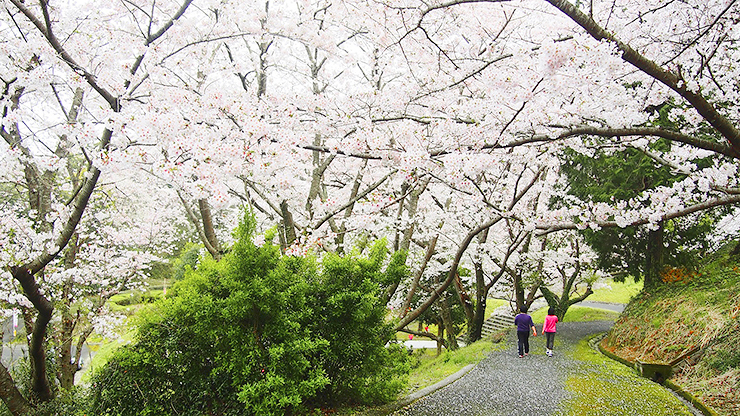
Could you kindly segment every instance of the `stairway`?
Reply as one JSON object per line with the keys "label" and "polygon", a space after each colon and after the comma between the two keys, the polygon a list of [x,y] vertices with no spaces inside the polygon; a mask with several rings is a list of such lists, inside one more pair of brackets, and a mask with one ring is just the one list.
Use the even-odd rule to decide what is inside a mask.
{"label": "stairway", "polygon": [[490,317],[483,323],[482,332],[482,338],[484,339],[490,337],[493,333],[507,330],[511,328],[514,324],[514,317],[509,315],[501,315],[495,314]]}
{"label": "stairway", "polygon": [[[494,314],[483,323],[481,333],[481,339],[486,339],[491,337],[495,333],[509,330],[514,324],[514,317],[507,314],[507,315]],[[464,345],[464,340],[465,336],[463,333],[457,340],[460,345]]]}

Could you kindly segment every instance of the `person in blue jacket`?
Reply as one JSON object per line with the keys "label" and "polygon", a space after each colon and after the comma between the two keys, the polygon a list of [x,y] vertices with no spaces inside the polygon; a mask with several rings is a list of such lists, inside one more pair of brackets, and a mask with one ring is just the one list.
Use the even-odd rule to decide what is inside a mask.
{"label": "person in blue jacket", "polygon": [[514,322],[517,328],[518,344],[518,354],[519,358],[529,355],[529,334],[530,328],[535,338],[537,335],[536,329],[531,316],[527,314],[527,307],[523,305],[520,309],[520,313],[516,316]]}

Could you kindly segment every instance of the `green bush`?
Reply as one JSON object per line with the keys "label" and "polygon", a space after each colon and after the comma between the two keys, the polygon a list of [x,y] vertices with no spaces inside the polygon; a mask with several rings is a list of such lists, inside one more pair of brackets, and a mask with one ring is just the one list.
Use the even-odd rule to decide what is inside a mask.
{"label": "green bush", "polygon": [[204,259],[196,270],[189,270],[173,289],[173,297],[159,302],[143,317],[136,342],[119,350],[103,368],[94,375],[91,401],[94,414],[114,415],[277,415],[300,412],[325,403],[377,403],[395,398],[404,385],[404,377],[408,372],[408,357],[401,350],[384,347],[394,332],[384,320],[385,306],[381,299],[390,274],[402,272],[403,255],[394,257],[384,272],[381,267],[387,257],[383,244],[376,245],[367,259],[356,255],[345,257],[330,255],[320,264],[316,259],[281,256],[278,247],[268,244],[258,247],[252,243],[253,222],[248,217],[236,231],[237,242],[220,262]]}
{"label": "green bush", "polygon": [[[57,367],[51,354],[47,354],[47,375],[54,384],[55,392],[55,396],[49,401],[34,404],[35,406],[28,416],[47,416],[54,415],[77,416],[83,416],[87,414],[88,390],[84,388],[74,387],[68,390],[58,388],[55,372]],[[30,365],[28,357],[25,356],[13,362],[9,369],[13,379],[21,381],[17,385],[21,394],[26,397],[30,396],[31,384]],[[8,408],[4,403],[0,403],[0,416],[11,416],[12,414]]]}
{"label": "green bush", "polygon": [[349,402],[366,404],[388,402],[405,386],[405,379],[400,379],[396,374],[406,374],[410,369],[407,352],[398,346],[385,347],[386,343],[396,335],[393,328],[385,322],[386,307],[378,302],[382,287],[378,282],[392,283],[393,279],[390,274],[403,273],[401,265],[405,263],[405,256],[402,252],[395,255],[384,272],[381,267],[386,255],[385,245],[381,243],[375,246],[367,259],[354,256],[341,257],[331,254],[324,258],[322,270],[309,299],[314,314],[309,322],[312,331],[330,342],[322,357],[323,365],[331,384],[322,391],[322,399],[327,402]]}

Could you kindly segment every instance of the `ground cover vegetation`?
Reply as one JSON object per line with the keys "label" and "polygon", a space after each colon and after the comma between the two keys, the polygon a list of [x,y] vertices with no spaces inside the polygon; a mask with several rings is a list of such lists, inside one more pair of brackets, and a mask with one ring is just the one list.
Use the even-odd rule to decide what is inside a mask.
{"label": "ground cover vegetation", "polygon": [[657,416],[688,416],[693,414],[684,404],[666,388],[639,375],[631,368],[609,358],[590,346],[588,339],[584,339],[569,352],[577,363],[578,368],[571,372],[566,381],[566,387],[573,395],[562,402],[558,415],[584,416],[598,414],[621,415],[643,415],[649,408],[649,414]]}
{"label": "ground cover vegetation", "polygon": [[[263,0],[249,6],[238,0],[3,0],[0,18],[0,304],[3,316],[20,323],[29,358],[25,372],[0,364],[0,396],[9,414],[26,416],[77,393],[75,377],[81,367],[80,347],[92,336],[102,337],[123,320],[128,306],[111,307],[111,297],[144,287],[148,274],[161,272],[162,260],[186,253],[162,282],[185,275],[197,253],[217,263],[228,256],[245,205],[256,216],[257,239],[271,229],[282,256],[316,257],[317,265],[386,239],[390,258],[403,260],[408,273],[390,273],[378,302],[394,308],[393,331],[437,339],[452,351],[463,327],[467,344],[479,339],[490,293],[506,292],[518,307],[530,305],[542,296],[561,313],[593,293],[592,284],[603,274],[633,275],[649,288],[661,284],[663,266],[685,267],[734,231],[725,218],[740,202],[737,168],[740,152],[738,67],[739,1],[529,0],[382,1]],[[419,320],[445,330],[432,334]]]}
{"label": "ground cover vegetation", "polygon": [[692,269],[667,269],[663,275],[666,284],[652,290],[646,290],[635,296],[606,338],[602,342],[604,348],[629,361],[672,363],[676,366],[674,375],[671,380],[722,415],[736,415],[740,407],[740,351],[738,347],[740,324],[740,297],[737,293],[740,276],[737,267],[736,243],[730,243]]}

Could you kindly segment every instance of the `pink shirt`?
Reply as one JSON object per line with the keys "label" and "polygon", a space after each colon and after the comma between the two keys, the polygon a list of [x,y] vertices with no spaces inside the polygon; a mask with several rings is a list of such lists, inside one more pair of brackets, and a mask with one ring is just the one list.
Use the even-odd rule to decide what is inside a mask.
{"label": "pink shirt", "polygon": [[558,317],[555,315],[547,315],[543,326],[543,332],[556,332],[556,324],[558,321]]}

